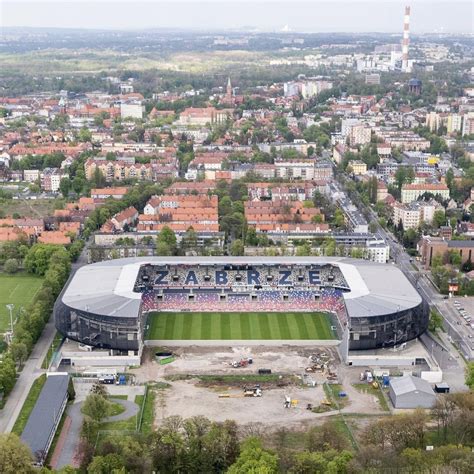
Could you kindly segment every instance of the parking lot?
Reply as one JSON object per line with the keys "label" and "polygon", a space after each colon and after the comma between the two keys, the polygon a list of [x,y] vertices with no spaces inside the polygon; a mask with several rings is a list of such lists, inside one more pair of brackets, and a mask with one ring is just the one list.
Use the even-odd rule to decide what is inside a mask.
{"label": "parking lot", "polygon": [[464,326],[465,328],[464,332],[470,340],[474,338],[474,297],[462,297],[457,298],[455,297],[450,299],[448,304],[452,307],[455,312],[456,316],[456,324],[459,326]]}

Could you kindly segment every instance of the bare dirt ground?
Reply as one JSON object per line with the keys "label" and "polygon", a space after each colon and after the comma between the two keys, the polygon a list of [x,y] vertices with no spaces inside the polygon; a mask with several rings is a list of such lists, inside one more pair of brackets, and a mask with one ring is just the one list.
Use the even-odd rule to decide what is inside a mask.
{"label": "bare dirt ground", "polygon": [[[359,382],[360,367],[356,368],[346,367],[340,363],[336,350],[331,348],[299,347],[223,347],[188,347],[172,351],[177,355],[177,359],[170,364],[161,366],[153,359],[154,351],[147,354],[141,367],[130,371],[135,374],[137,383],[157,381],[165,381],[171,385],[168,389],[158,391],[155,409],[155,423],[157,427],[164,418],[175,415],[185,418],[200,415],[215,421],[234,420],[242,426],[254,424],[271,425],[273,429],[284,427],[300,428],[315,422],[321,423],[329,417],[339,413],[336,409],[323,413],[314,413],[306,409],[307,403],[317,407],[326,396],[322,384],[327,381],[326,375],[320,372],[311,373],[307,378],[316,382],[316,387],[305,386],[295,378],[296,382],[280,388],[276,382],[271,386],[262,383],[264,396],[240,398],[245,382],[221,383],[214,386],[211,382],[204,385],[198,378],[202,375],[240,375],[256,374],[259,368],[270,368],[273,374],[281,374],[286,381],[288,375],[299,377],[303,376],[306,367],[311,365],[310,356],[318,352],[327,352],[330,356],[330,368],[337,373],[337,381],[348,395],[342,412],[346,414],[364,414],[371,416],[384,413],[374,395],[360,393],[351,385]],[[246,357],[252,357],[254,363],[244,368],[233,369],[228,363]],[[288,409],[284,408],[285,396],[298,401],[297,407]],[[185,380],[170,380],[168,376],[191,375],[196,377]],[[219,398],[219,393],[228,393],[236,398]]]}
{"label": "bare dirt ground", "polygon": [[[137,383],[152,381],[169,375],[184,374],[198,375],[203,374],[255,374],[261,368],[271,369],[272,373],[293,374],[301,375],[310,363],[309,357],[319,350],[314,346],[304,347],[276,346],[246,347],[208,347],[193,346],[182,348],[174,348],[170,351],[177,355],[177,359],[172,364],[161,366],[153,360],[153,351],[148,351],[140,368],[132,371],[135,375]],[[235,369],[230,366],[231,361],[253,357],[253,363],[247,367]],[[330,354],[331,366],[339,365],[339,359],[335,348],[325,347],[319,351]],[[312,375],[315,380],[322,382],[325,378],[316,373]],[[167,348],[160,348],[161,351]]]}

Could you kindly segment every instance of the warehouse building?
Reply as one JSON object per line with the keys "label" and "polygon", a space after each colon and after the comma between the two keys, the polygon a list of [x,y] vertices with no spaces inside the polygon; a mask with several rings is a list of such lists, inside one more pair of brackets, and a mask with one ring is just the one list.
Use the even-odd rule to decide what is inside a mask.
{"label": "warehouse building", "polygon": [[389,396],[394,408],[404,409],[425,408],[431,408],[434,404],[436,400],[436,396],[429,383],[423,379],[409,375],[396,379],[390,380]]}

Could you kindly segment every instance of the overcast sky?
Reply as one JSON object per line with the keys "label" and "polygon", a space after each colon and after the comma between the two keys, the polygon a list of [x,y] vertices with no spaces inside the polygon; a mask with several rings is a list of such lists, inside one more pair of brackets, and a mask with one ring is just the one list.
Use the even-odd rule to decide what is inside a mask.
{"label": "overcast sky", "polygon": [[363,1],[351,0],[197,0],[94,0],[0,0],[0,26],[58,27],[122,29],[165,28],[189,28],[207,30],[254,27],[263,30],[280,30],[287,24],[291,31],[312,32],[389,32],[401,33],[405,3],[412,6],[411,29],[413,33],[432,33],[437,32],[460,33],[474,33],[474,0],[367,0]]}

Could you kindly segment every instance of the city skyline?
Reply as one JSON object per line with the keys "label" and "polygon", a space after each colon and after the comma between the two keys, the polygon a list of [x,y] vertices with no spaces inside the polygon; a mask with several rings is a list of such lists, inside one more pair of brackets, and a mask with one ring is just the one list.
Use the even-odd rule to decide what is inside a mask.
{"label": "city skyline", "polygon": [[[139,30],[156,28],[205,30],[209,31],[222,30],[261,31],[284,31],[316,33],[338,32],[359,33],[368,32],[401,33],[405,5],[410,5],[412,9],[411,30],[413,34],[434,33],[468,34],[473,32],[473,7],[471,2],[461,0],[456,2],[419,0],[411,1],[369,1],[359,2],[347,0],[329,2],[325,0],[312,2],[300,0],[291,3],[274,0],[214,1],[198,2],[194,0],[174,1],[144,1],[132,2],[128,0],[116,1],[105,0],[87,1],[71,0],[66,2],[21,0],[17,1],[3,0],[0,4],[1,27],[54,27],[115,30]],[[135,11],[143,11],[143,15],[130,16],[131,7]]]}

